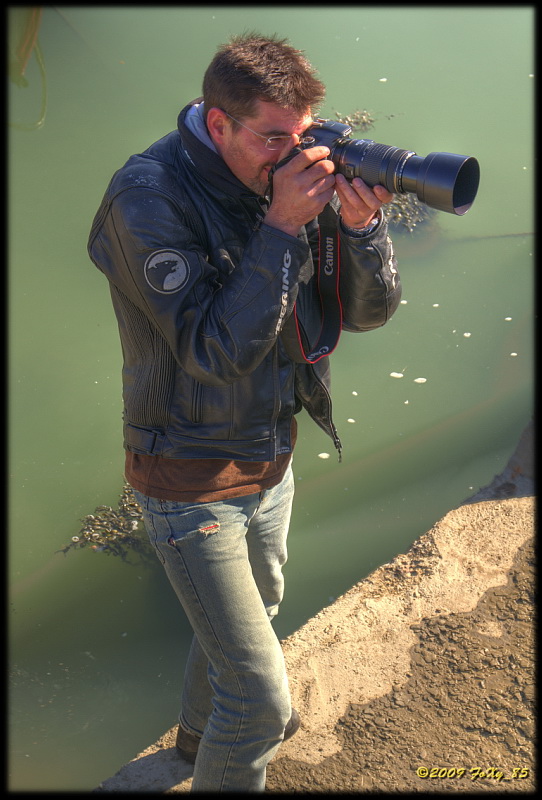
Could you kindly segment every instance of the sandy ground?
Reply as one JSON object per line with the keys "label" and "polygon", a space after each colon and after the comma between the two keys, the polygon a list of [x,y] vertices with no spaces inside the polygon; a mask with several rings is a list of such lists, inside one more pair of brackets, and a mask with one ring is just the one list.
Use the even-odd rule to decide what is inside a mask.
{"label": "sandy ground", "polygon": [[[533,426],[529,425],[503,473],[419,538],[410,550],[377,570],[283,641],[293,701],[303,720],[299,732],[282,746],[268,768],[266,793],[455,792],[532,792],[535,786],[534,757],[534,517]],[[190,790],[192,767],[179,759],[174,746],[176,725],[94,791],[119,792],[184,793]]]}

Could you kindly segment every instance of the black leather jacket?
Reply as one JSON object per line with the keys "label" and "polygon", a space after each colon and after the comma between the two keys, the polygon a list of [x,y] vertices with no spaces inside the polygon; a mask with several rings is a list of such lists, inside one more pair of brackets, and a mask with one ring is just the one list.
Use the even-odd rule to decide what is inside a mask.
{"label": "black leather jacket", "polygon": [[[270,462],[291,449],[291,416],[304,408],[340,449],[340,442],[332,420],[328,357],[311,364],[295,362],[286,350],[279,334],[295,303],[299,321],[308,330],[317,330],[321,318],[312,257],[317,251],[318,226],[315,221],[294,238],[262,222],[267,202],[238,181],[218,154],[205,145],[183,124],[189,105],[180,113],[177,128],[140,154],[132,156],[113,177],[93,223],[88,246],[90,258],[108,278],[123,349],[124,447],[135,452],[177,458],[220,458]],[[399,304],[401,288],[386,224],[381,218],[376,230],[365,237],[348,236],[340,227],[340,291],[345,331],[367,331],[385,324]]]}

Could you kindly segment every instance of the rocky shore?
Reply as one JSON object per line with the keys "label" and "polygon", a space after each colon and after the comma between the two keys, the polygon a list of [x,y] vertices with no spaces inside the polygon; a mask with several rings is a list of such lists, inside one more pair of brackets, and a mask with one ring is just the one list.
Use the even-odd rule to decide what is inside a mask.
{"label": "rocky shore", "polygon": [[[455,792],[531,793],[535,790],[534,517],[533,423],[529,424],[505,470],[486,487],[450,512],[408,550],[377,570],[283,641],[294,706],[301,713],[302,727],[281,749],[269,766],[266,793]],[[176,756],[174,727],[97,788],[98,792],[184,793],[190,790],[192,767]]]}

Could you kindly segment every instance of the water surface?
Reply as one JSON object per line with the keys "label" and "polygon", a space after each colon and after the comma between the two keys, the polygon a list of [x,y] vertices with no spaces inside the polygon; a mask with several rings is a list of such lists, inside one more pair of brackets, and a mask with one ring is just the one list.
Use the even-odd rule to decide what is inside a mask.
{"label": "water surface", "polygon": [[[275,627],[283,637],[368,573],[407,548],[423,531],[502,470],[532,412],[533,232],[532,148],[533,14],[529,8],[375,8],[239,7],[45,7],[36,43],[26,69],[27,86],[9,83],[9,377],[10,789],[15,790],[90,790],[175,723],[189,629],[158,567],[131,566],[86,549],[64,555],[57,553],[79,530],[81,518],[102,504],[116,506],[123,480],[121,416],[120,345],[106,281],[87,259],[86,243],[91,222],[110,177],[126,159],[175,127],[178,109],[201,92],[201,77],[218,44],[247,27],[287,37],[310,57],[329,89],[323,115],[333,117],[366,107],[377,119],[370,138],[424,155],[439,150],[476,155],[483,174],[478,199],[464,218],[438,213],[436,232],[396,235],[395,242],[404,289],[403,303],[388,326],[365,335],[344,335],[333,358],[334,416],[344,443],[343,464],[337,464],[331,441],[303,414],[295,460],[297,496],[290,538],[286,597]],[[41,120],[45,83],[47,112]]]}

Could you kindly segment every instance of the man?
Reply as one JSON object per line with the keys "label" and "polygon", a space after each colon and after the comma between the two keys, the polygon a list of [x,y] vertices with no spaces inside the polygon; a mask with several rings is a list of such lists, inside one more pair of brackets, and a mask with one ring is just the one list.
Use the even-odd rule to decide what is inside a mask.
{"label": "man", "polygon": [[[282,572],[293,492],[291,458],[296,436],[295,415],[303,406],[340,449],[340,442],[330,414],[328,343],[307,355],[322,328],[326,307],[319,296],[318,215],[334,206],[334,235],[339,241],[342,329],[368,331],[385,323],[399,304],[400,284],[381,206],[393,198],[382,186],[371,189],[357,178],[352,184],[336,173],[327,146],[303,148],[275,172],[273,168],[303,140],[325,91],[307,60],[283,40],[248,34],[221,47],[206,71],[201,98],[182,109],[177,129],[128,161],[113,177],[94,222],[89,242],[90,257],[109,280],[123,348],[124,441],[127,479],[141,505],[148,534],[196,634],[186,664],[177,746],[182,756],[195,762],[192,791],[264,791],[266,766],[282,742],[297,730],[300,718],[291,705],[281,648],[271,624],[284,593]],[[333,275],[334,262],[323,266]]]}

